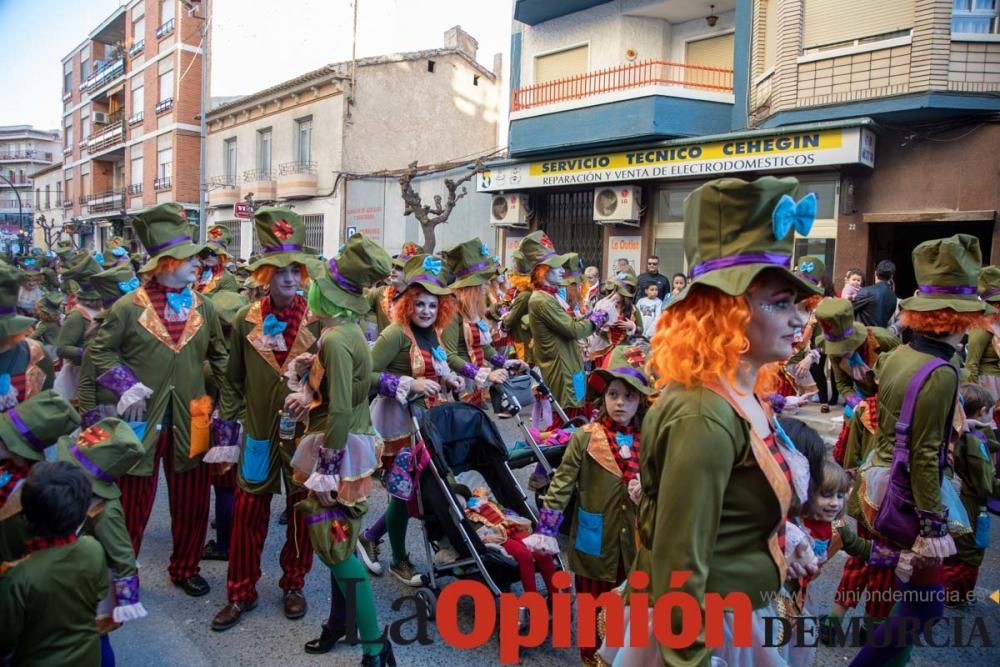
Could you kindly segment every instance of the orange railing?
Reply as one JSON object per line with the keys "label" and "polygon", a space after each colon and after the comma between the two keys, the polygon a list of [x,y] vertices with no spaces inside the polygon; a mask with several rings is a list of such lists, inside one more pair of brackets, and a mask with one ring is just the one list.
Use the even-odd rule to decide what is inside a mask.
{"label": "orange railing", "polygon": [[648,60],[604,69],[515,89],[512,94],[511,111],[518,111],[569,100],[580,99],[604,93],[650,85],[665,85],[727,93],[733,93],[733,69],[688,64],[657,60]]}

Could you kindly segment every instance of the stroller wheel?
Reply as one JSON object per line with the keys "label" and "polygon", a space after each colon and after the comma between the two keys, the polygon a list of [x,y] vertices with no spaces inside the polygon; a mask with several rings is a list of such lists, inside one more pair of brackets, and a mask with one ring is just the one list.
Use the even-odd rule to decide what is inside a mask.
{"label": "stroller wheel", "polygon": [[419,589],[414,595],[421,600],[425,606],[427,611],[427,618],[430,620],[435,620],[437,597],[435,593],[430,587],[425,587]]}

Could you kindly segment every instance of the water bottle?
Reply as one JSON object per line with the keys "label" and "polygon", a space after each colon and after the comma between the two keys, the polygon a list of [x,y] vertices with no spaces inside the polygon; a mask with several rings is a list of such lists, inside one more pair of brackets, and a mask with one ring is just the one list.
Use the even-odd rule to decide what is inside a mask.
{"label": "water bottle", "polygon": [[296,421],[293,417],[290,411],[286,409],[281,412],[279,422],[279,440],[290,441],[294,439],[296,427]]}

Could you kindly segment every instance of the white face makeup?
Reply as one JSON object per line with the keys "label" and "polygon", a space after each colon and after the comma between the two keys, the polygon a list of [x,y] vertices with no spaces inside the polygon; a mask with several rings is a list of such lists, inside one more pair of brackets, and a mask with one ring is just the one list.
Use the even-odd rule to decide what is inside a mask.
{"label": "white face makeup", "polygon": [[284,302],[290,301],[301,287],[302,279],[300,266],[297,262],[283,268],[276,270],[269,284],[269,292],[272,297]]}
{"label": "white face makeup", "polygon": [[605,409],[612,420],[623,426],[629,424],[636,414],[640,405],[641,397],[640,393],[630,388],[621,380],[615,379],[608,386],[603,398]]}
{"label": "white face makeup", "polygon": [[438,311],[438,297],[422,290],[421,289],[414,303],[414,312],[411,318],[412,324],[422,328],[433,326],[437,319]]}
{"label": "white face makeup", "polygon": [[796,294],[789,279],[776,272],[768,272],[765,276],[763,282],[747,294],[751,309],[751,317],[746,333],[750,347],[746,355],[748,359],[760,365],[787,359],[792,355],[796,329],[801,329],[805,323],[805,318],[795,304]]}
{"label": "white face makeup", "polygon": [[555,286],[559,286],[564,276],[565,271],[563,267],[562,266],[550,268],[546,275],[546,282],[551,285]]}
{"label": "white face makeup", "polygon": [[182,288],[194,282],[200,269],[201,261],[196,255],[186,260],[173,272],[161,274],[157,279],[162,285],[174,289]]}

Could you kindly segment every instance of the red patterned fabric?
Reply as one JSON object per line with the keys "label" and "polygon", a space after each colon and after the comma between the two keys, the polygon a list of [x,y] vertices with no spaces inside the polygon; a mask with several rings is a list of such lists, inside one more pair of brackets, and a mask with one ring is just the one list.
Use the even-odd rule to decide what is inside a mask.
{"label": "red patterned fabric", "polygon": [[[640,436],[639,431],[630,426],[624,428],[608,417],[601,420],[601,424],[609,443],[611,451],[618,466],[622,473],[622,483],[627,485],[629,481],[638,477],[639,473],[639,444]],[[622,456],[616,441],[616,436],[619,432],[633,436],[633,443],[631,447],[631,457],[626,459]]]}
{"label": "red patterned fabric", "polygon": [[485,365],[482,343],[481,330],[477,325],[473,324],[469,326],[471,333],[470,337],[472,345],[468,351],[471,363],[477,366],[481,367]]}
{"label": "red patterned fabric", "polygon": [[297,294],[284,309],[278,310],[272,309],[270,296],[264,297],[261,306],[261,314],[263,319],[272,314],[280,321],[285,322],[287,326],[282,333],[286,347],[286,351],[273,351],[275,359],[279,365],[283,364],[298,334],[299,328],[308,310],[307,300]]}
{"label": "red patterned fabric", "polygon": [[25,544],[25,555],[46,549],[68,545],[73,543],[78,539],[74,533],[67,536],[49,539],[39,537],[29,538]]}
{"label": "red patterned fabric", "polygon": [[20,373],[11,375],[11,384],[16,389],[18,402],[21,402],[25,400],[25,395],[27,386],[26,383],[26,375],[23,371]]}
{"label": "red patterned fabric", "polygon": [[166,293],[180,293],[184,289],[167,288],[154,279],[149,281],[145,287],[151,303],[156,313],[160,318],[172,339],[175,343],[179,340],[186,326],[187,321],[169,321],[164,317],[167,304]]}
{"label": "red patterned fabric", "polygon": [[[789,485],[792,485],[792,476],[790,468],[781,451],[773,435],[769,435],[764,441],[767,446],[770,453],[777,463],[788,481]],[[785,525],[783,521],[778,530],[778,539],[781,550],[784,551],[786,538],[785,531]]]}
{"label": "red patterned fabric", "polygon": [[7,459],[0,462],[0,481],[4,481],[0,487],[0,508],[4,505],[21,480],[25,479],[30,469],[30,465],[20,465],[13,462],[13,460]]}
{"label": "red patterned fabric", "polygon": [[947,605],[958,605],[970,600],[978,577],[979,568],[964,562],[955,557],[949,557],[944,560],[942,568],[944,580],[945,600]]}

